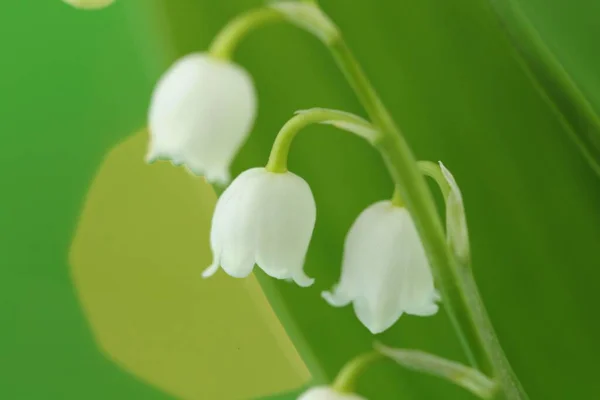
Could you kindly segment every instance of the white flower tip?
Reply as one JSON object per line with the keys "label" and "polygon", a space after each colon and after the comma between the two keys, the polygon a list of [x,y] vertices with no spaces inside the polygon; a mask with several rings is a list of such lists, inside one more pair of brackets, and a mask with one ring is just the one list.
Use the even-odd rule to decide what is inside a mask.
{"label": "white flower tip", "polygon": [[380,334],[389,328],[391,327],[380,323],[376,322],[378,323],[374,323],[366,324],[365,325],[370,332],[374,335]]}
{"label": "white flower tip", "polygon": [[66,3],[76,8],[83,9],[98,9],[106,7],[114,2],[114,0],[62,0]]}
{"label": "white flower tip", "polygon": [[308,287],[312,285],[315,281],[315,279],[307,276],[307,275],[302,272],[293,277],[293,280],[298,286],[303,287]]}
{"label": "white flower tip", "polygon": [[318,386],[310,389],[301,395],[297,400],[367,400],[360,395],[353,393],[345,393],[339,392],[330,387],[324,386]]}
{"label": "white flower tip", "polygon": [[349,304],[351,302],[348,300],[342,296],[341,297],[335,288],[333,291],[324,291],[321,293],[321,297],[330,305],[334,307],[343,307]]}
{"label": "white flower tip", "polygon": [[[400,318],[405,312],[401,311],[391,319],[389,316],[379,315],[380,316],[372,315],[366,315],[362,313],[358,316],[361,323],[374,335],[382,333],[392,327]],[[355,312],[357,311],[355,304]]]}
{"label": "white flower tip", "polygon": [[420,316],[431,316],[436,314],[439,310],[439,305],[436,303],[441,301],[441,294],[436,290],[432,291],[430,297],[430,301],[426,303],[419,306],[416,306],[406,309],[406,313],[411,315]]}
{"label": "white flower tip", "polygon": [[160,158],[160,156],[159,152],[155,149],[151,148],[146,155],[144,159],[146,163],[150,164],[156,161]]}
{"label": "white flower tip", "polygon": [[439,308],[438,304],[432,303],[427,305],[409,310],[407,310],[407,313],[412,315],[425,317],[434,315],[438,312]]}
{"label": "white flower tip", "polygon": [[212,276],[216,273],[219,268],[219,264],[218,262],[214,262],[202,272],[202,278],[206,279]]}
{"label": "white flower tip", "polygon": [[171,161],[173,165],[178,166],[183,165],[190,175],[202,177],[208,182],[212,184],[217,184],[223,186],[225,186],[230,183],[230,174],[226,169],[218,170],[207,171],[202,168],[191,165],[188,161],[188,163],[181,159],[176,159],[172,158]]}
{"label": "white flower tip", "polygon": [[208,182],[221,185],[224,186],[228,184],[231,180],[230,173],[225,169],[221,169],[223,170],[211,171],[207,171],[205,174],[205,178]]}
{"label": "white flower tip", "polygon": [[395,324],[404,313],[404,310],[398,310],[395,314],[383,313],[377,309],[371,309],[367,303],[367,299],[362,298],[355,302],[354,303],[354,310],[360,322],[374,335],[379,334],[385,331]]}
{"label": "white flower tip", "polygon": [[[146,155],[144,159],[145,163],[151,164],[162,159],[165,159],[165,154],[155,148],[151,148]],[[176,166],[180,166],[184,164],[184,162],[181,158],[172,157],[172,158],[167,161],[170,161],[172,165]]]}

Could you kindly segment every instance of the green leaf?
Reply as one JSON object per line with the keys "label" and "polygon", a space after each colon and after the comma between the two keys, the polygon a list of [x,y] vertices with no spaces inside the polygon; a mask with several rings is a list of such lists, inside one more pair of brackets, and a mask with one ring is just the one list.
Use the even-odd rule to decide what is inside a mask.
{"label": "green leaf", "polygon": [[596,16],[600,8],[592,2],[585,0],[544,2],[540,4],[537,0],[499,0],[491,2],[514,45],[540,89],[562,117],[565,128],[597,173],[600,173],[600,99],[597,94],[600,84],[596,72],[600,62],[595,46],[600,29]]}

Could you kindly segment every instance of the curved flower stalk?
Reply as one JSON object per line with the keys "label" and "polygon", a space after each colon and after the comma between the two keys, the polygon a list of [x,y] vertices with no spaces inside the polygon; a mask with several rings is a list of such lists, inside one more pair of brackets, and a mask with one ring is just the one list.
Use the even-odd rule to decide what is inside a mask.
{"label": "curved flower stalk", "polygon": [[306,275],[303,270],[304,260],[316,220],[316,205],[310,188],[304,180],[291,172],[279,173],[270,172],[262,168],[254,168],[246,171],[238,176],[219,198],[212,221],[211,236],[211,245],[213,253],[213,263],[203,273],[204,277],[212,276],[221,266],[225,272],[234,277],[241,278],[248,276],[256,263],[266,274],[278,279],[289,279],[304,287],[312,285],[314,280]]}
{"label": "curved flower stalk", "polygon": [[147,156],[148,162],[163,158],[170,159],[175,165],[184,164],[192,173],[205,176],[208,181],[224,184],[230,181],[229,167],[235,155],[246,139],[252,128],[256,113],[256,95],[252,79],[244,69],[230,62],[221,60],[204,53],[195,53],[186,56],[176,62],[163,76],[155,87],[151,101],[149,114],[150,146]]}
{"label": "curved flower stalk", "polygon": [[112,4],[116,0],[62,0],[66,3],[74,7],[82,9],[98,9],[106,7]]}
{"label": "curved flower stalk", "polygon": [[421,316],[429,316],[435,314],[438,310],[439,295],[435,289],[432,273],[422,244],[409,212],[405,207],[393,204],[392,201],[381,201],[370,206],[362,212],[350,229],[345,241],[341,279],[332,292],[323,292],[322,296],[330,304],[337,307],[342,307],[352,302],[358,319],[374,334],[381,333],[393,325],[403,313]]}

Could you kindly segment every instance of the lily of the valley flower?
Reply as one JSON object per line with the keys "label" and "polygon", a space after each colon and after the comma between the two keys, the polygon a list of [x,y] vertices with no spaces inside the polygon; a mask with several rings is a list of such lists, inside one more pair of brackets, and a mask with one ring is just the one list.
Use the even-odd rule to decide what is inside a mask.
{"label": "lily of the valley flower", "polygon": [[147,161],[151,161],[162,158],[170,159],[174,164],[183,164],[196,175],[204,175],[209,181],[224,183],[229,182],[229,167],[231,162],[252,128],[256,113],[256,96],[252,79],[245,70],[232,62],[220,60],[203,53],[195,53],[186,56],[178,61],[165,73],[156,86],[152,96],[149,114],[149,125],[151,140]]}
{"label": "lily of the valley flower", "polygon": [[315,387],[310,389],[299,397],[298,400],[366,400],[365,398],[356,394],[350,393],[341,393],[334,390],[326,386],[319,387]]}
{"label": "lily of the valley flower", "polygon": [[211,236],[211,244],[213,255],[213,264],[204,271],[203,276],[208,277],[214,274],[220,267],[231,276],[240,278],[248,276],[256,263],[265,273],[275,278],[292,280],[301,286],[310,286],[314,281],[303,272],[304,261],[314,227],[316,216],[316,205],[309,185],[301,178],[291,172],[279,173],[270,172],[263,168],[254,168],[244,172],[235,179],[218,200],[212,221]]}
{"label": "lily of the valley flower", "polygon": [[435,289],[431,270],[422,244],[411,216],[406,208],[393,205],[391,201],[381,201],[370,206],[360,214],[348,233],[345,243],[341,279],[332,292],[324,292],[323,296],[327,302],[336,307],[341,307],[353,302],[355,312],[358,318],[372,333],[376,334],[384,331],[393,325],[403,313],[421,316],[434,315],[438,309],[436,302],[440,298]]}
{"label": "lily of the valley flower", "polygon": [[67,3],[77,8],[86,9],[96,9],[103,8],[113,3],[115,0],[63,0]]}

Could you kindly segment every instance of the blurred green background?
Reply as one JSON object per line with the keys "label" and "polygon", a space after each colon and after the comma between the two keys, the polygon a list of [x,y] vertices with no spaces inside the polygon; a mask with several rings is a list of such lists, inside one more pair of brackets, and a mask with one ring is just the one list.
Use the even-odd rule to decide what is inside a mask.
{"label": "blurred green background", "polygon": [[[21,0],[0,3],[2,56],[0,86],[3,156],[0,160],[0,397],[10,399],[249,399],[297,389],[311,380],[330,380],[347,360],[370,347],[373,337],[358,322],[350,309],[330,309],[318,295],[338,278],[344,234],[356,216],[370,203],[389,196],[392,186],[378,155],[361,141],[327,127],[312,128],[298,138],[290,157],[290,169],[310,182],[318,204],[318,222],[307,260],[307,272],[318,279],[314,287],[302,289],[258,276],[270,305],[254,279],[236,280],[222,275],[203,282],[198,276],[210,259],[207,237],[215,196],[210,187],[167,163],[147,167],[142,160],[147,138],[143,129],[150,91],[159,74],[179,55],[206,48],[212,36],[234,15],[262,2],[247,0],[118,0],[111,8],[97,12],[76,11],[59,1]],[[399,2],[322,0],[322,6],[339,25],[420,159],[443,160],[461,184],[467,207],[476,278],[506,353],[532,399],[593,399],[600,390],[594,371],[600,350],[596,295],[599,281],[600,189],[597,176],[571,138],[586,135],[593,146],[597,126],[576,112],[582,107],[559,88],[549,95],[525,66],[531,51],[522,59],[513,44],[528,38],[513,34],[512,43],[486,0],[408,0]],[[363,113],[326,50],[307,34],[289,26],[271,26],[254,34],[241,46],[236,59],[254,75],[260,98],[260,112],[255,131],[234,164],[235,172],[264,164],[277,129],[298,109],[321,106]],[[597,1],[515,1],[548,50],[556,63],[568,76],[595,116],[600,108],[600,57],[594,42],[600,32]],[[370,399],[472,399],[468,393],[436,379],[408,372],[388,363],[367,372],[358,389]],[[377,339],[389,345],[422,348],[456,360],[465,361],[445,314],[429,318],[406,317]],[[505,12],[513,2],[497,0],[494,5]],[[506,12],[505,28],[517,22]]]}

